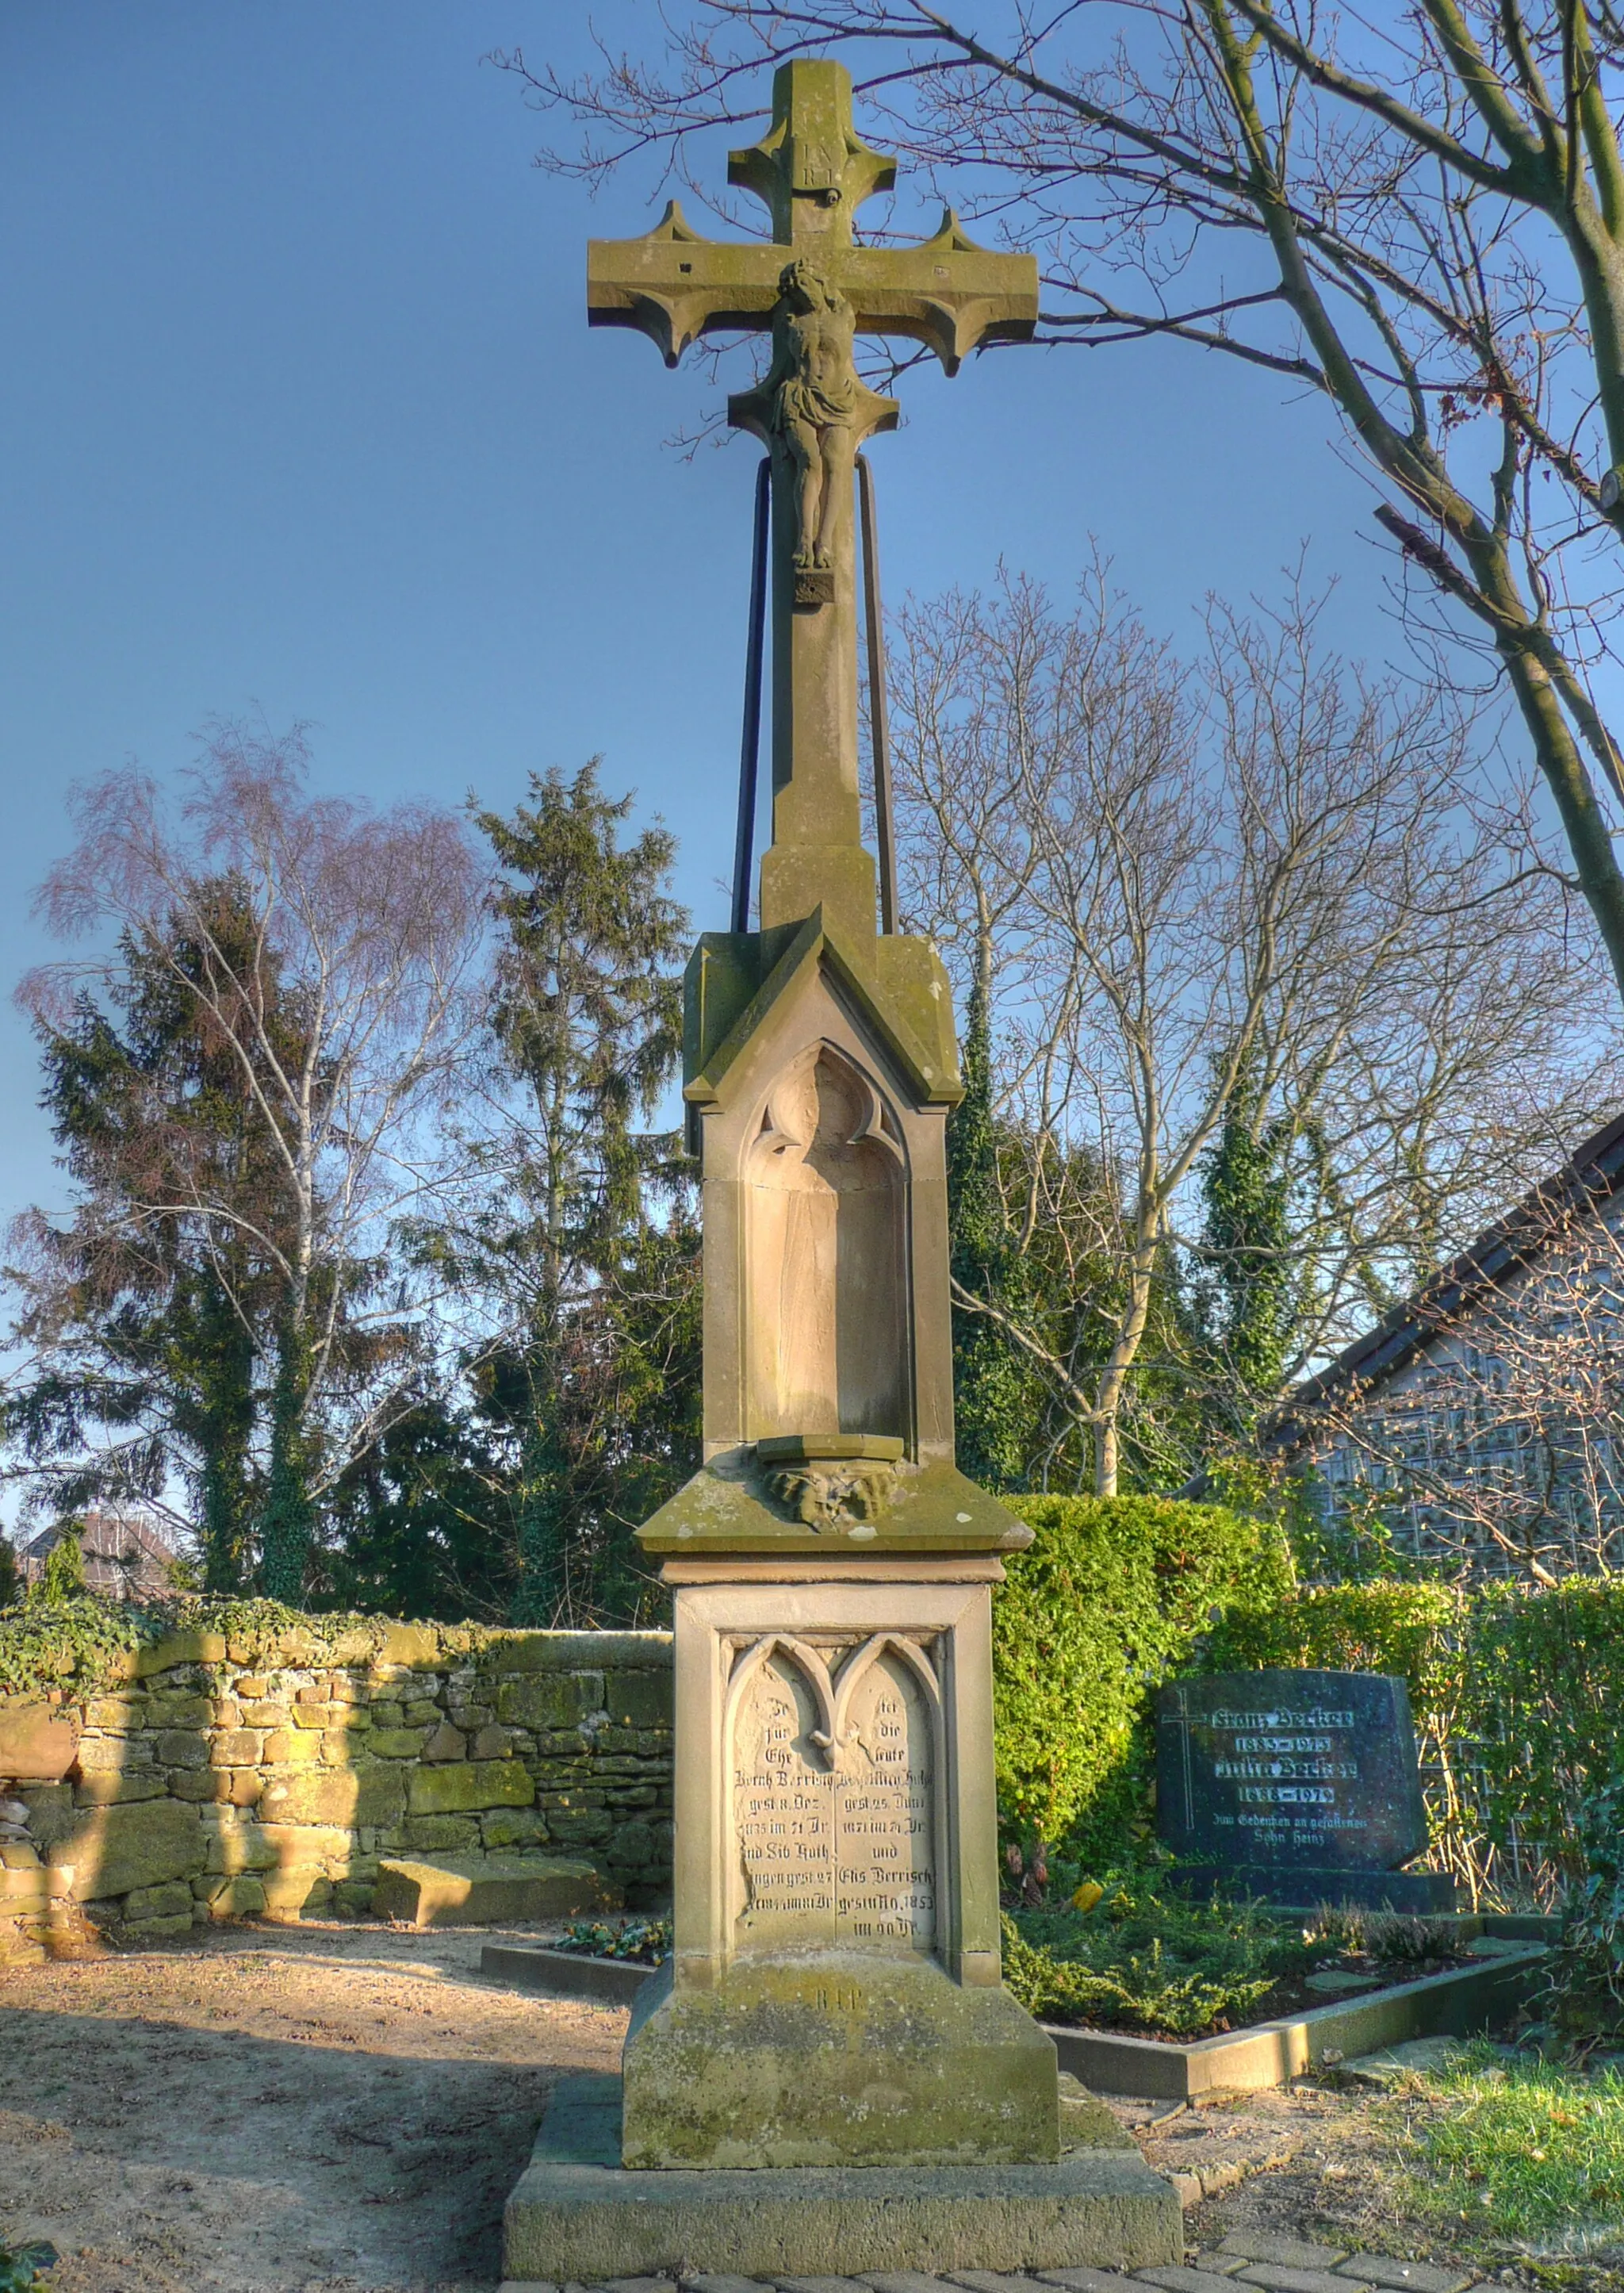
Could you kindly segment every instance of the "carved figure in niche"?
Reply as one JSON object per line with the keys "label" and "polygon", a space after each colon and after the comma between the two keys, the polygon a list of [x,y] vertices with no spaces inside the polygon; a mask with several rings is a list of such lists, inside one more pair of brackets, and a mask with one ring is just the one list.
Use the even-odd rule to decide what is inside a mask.
{"label": "carved figure in niche", "polygon": [[784,267],[773,317],[774,358],[764,387],[771,400],[770,428],[791,460],[796,474],[797,519],[793,559],[798,571],[832,569],[836,519],[851,496],[861,391],[853,364],[854,314],[844,296],[808,262],[799,257]]}
{"label": "carved figure in niche", "polygon": [[852,1462],[786,1465],[770,1469],[763,1477],[768,1496],[788,1510],[804,1525],[820,1533],[879,1519],[889,1511],[896,1483],[895,1468],[883,1460],[858,1460]]}
{"label": "carved figure in niche", "polygon": [[906,1437],[909,1400],[907,1284],[903,1220],[907,1179],[901,1144],[872,1084],[843,1056],[824,1044],[797,1060],[772,1090],[745,1165],[750,1437],[841,1431]]}

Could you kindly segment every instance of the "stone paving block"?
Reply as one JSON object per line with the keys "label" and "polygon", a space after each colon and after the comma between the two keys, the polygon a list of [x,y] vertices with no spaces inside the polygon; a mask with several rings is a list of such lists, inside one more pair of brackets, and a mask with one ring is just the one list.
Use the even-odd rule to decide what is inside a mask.
{"label": "stone paving block", "polygon": [[1133,2280],[1116,2273],[1084,2268],[1073,2268],[1034,2273],[1040,2281],[1046,2285],[1066,2289],[1066,2293],[1129,2293]]}
{"label": "stone paving block", "polygon": [[757,2281],[724,2273],[704,2273],[683,2279],[683,2293],[762,2293]]}
{"label": "stone paving block", "polygon": [[596,2289],[596,2293],[675,2293],[675,2281],[670,2278],[657,2276],[636,2276],[628,2278],[603,2281]]}
{"label": "stone paving block", "polygon": [[1367,2285],[1394,2289],[1394,2293],[1466,2293],[1477,2281],[1468,2273],[1449,2271],[1426,2263],[1405,2262],[1378,2255],[1353,2255],[1338,2265],[1336,2274],[1357,2280]]}
{"label": "stone paving block", "polygon": [[1253,2285],[1264,2288],[1266,2293],[1338,2293],[1350,2281],[1321,2269],[1289,2268],[1266,2264],[1249,2264],[1232,2282],[1238,2286]]}
{"label": "stone paving block", "polygon": [[1151,2283],[1165,2289],[1165,2293],[1219,2293],[1219,2289],[1234,2281],[1227,2277],[1198,2266],[1168,2265],[1135,2272],[1135,2279],[1142,2283]]}
{"label": "stone paving block", "polygon": [[[1204,2273],[1215,2273],[1231,2277],[1245,2267],[1250,2257],[1215,2249],[1200,2252],[1194,2265]],[[1210,2168],[1201,2177],[1204,2184],[1214,2176]]]}
{"label": "stone paving block", "polygon": [[780,2293],[865,2293],[865,2289],[859,2281],[844,2277],[812,2275],[804,2277],[780,2277],[772,2281],[780,2289]]}
{"label": "stone paving block", "polygon": [[1032,2276],[1019,2273],[972,2272],[949,2273],[949,2283],[971,2289],[973,2293],[1036,2293],[1038,2281]]}
{"label": "stone paving block", "polygon": [[1205,2193],[1200,2174],[1187,2171],[1170,2171],[1166,2177],[1172,2185],[1181,2208],[1186,2211],[1200,2203]]}
{"label": "stone paving block", "polygon": [[1290,2269],[1328,2271],[1343,2260],[1345,2250],[1264,2232],[1234,2232],[1224,2237],[1218,2249],[1220,2254],[1238,2257],[1244,2262],[1272,2265]]}
{"label": "stone paving block", "polygon": [[948,2281],[921,2273],[904,2271],[893,2273],[863,2273],[860,2282],[871,2289],[871,2293],[946,2293]]}

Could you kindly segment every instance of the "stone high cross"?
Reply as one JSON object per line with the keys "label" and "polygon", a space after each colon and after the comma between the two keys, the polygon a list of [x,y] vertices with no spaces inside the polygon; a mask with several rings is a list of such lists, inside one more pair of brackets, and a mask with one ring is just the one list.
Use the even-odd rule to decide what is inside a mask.
{"label": "stone high cross", "polygon": [[[943,2190],[907,2179],[919,2168],[975,2168],[940,2249],[960,2266],[1123,2259],[1130,2247],[1087,2215],[1104,2188],[1060,2150],[1055,2047],[1001,1983],[990,1591],[1032,1532],[957,1470],[954,1442],[944,1126],[961,1093],[949,976],[928,939],[877,928],[875,866],[860,837],[853,467],[863,438],[896,422],[895,403],[863,386],[852,360],[859,332],[921,340],[952,370],[977,343],[1030,335],[1037,315],[1036,261],[974,248],[949,215],[934,239],[900,251],[855,245],[853,212],[894,170],[852,132],[850,78],[837,63],[804,60],[778,71],[771,132],[729,168],[771,211],[771,243],[707,242],[673,207],[650,237],[592,247],[590,317],[649,332],[671,362],[707,331],[771,329],[768,371],[729,411],[770,450],[773,531],[773,837],[760,873],[760,929],[703,934],[686,973],[683,1094],[704,1189],[704,1433],[702,1466],[636,1533],[674,1595],[676,1712],[673,1959],[640,1997],[623,2055],[621,2161],[651,2243],[588,2256],[560,2220],[544,2248],[559,2280],[626,2275],[698,2255],[706,2272],[739,2273],[745,2255],[794,2253],[803,2269],[848,2267],[856,2224],[801,2167],[863,2167],[850,2200],[907,2266],[923,2265],[906,2224],[938,2220]],[[711,2214],[692,2234],[668,2209],[696,2176],[667,2169],[750,2167],[747,2246]],[[1163,2189],[1152,2235],[1135,2260],[1177,2251],[1177,2205]],[[1112,2159],[1109,2215],[1126,2188]]]}
{"label": "stone high cross", "polygon": [[853,336],[898,336],[926,344],[952,375],[968,352],[988,342],[1030,338],[1038,312],[1036,257],[977,248],[949,209],[934,238],[894,250],[855,244],[852,217],[863,199],[894,184],[895,161],[866,147],[852,129],[850,77],[837,62],[804,59],[781,66],[774,79],[772,126],[758,144],[730,154],[729,180],[761,199],[772,220],[771,242],[721,242],[696,234],[673,201],[658,226],[642,239],[591,243],[588,263],[588,317],[594,325],[633,327],[650,336],[673,368],[691,343],[709,333],[771,329],[772,361],[758,386],[729,400],[729,421],[763,439],[773,460],[772,843],[762,863],[760,912],[763,928],[803,919],[821,903],[830,919],[863,936],[874,931],[875,871],[860,840],[852,485],[853,458],[866,437],[897,425],[897,402],[865,388],[853,367]]}

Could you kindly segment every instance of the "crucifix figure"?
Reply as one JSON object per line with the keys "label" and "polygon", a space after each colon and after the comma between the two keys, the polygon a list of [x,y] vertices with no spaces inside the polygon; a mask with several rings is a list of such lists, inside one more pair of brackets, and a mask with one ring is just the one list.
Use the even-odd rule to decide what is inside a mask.
{"label": "crucifix figure", "polygon": [[729,181],[760,198],[772,219],[771,241],[707,240],[690,228],[675,201],[647,237],[590,245],[587,305],[592,324],[632,327],[650,335],[672,367],[699,336],[738,330],[771,332],[772,362],[756,387],[729,399],[729,422],[758,436],[772,454],[773,514],[772,842],[762,863],[760,915],[764,928],[800,920],[820,904],[852,934],[874,932],[874,863],[861,847],[858,769],[857,629],[852,471],[866,437],[897,425],[897,402],[864,386],[852,362],[856,335],[902,337],[926,344],[950,374],[981,344],[1030,337],[1038,311],[1036,258],[976,247],[949,210],[933,239],[901,249],[860,246],[853,239],[853,215],[863,199],[894,184],[895,161],[866,147],[852,129],[850,78],[843,66],[822,59],[786,63],[774,77],[772,126],[759,143],[730,155]]}

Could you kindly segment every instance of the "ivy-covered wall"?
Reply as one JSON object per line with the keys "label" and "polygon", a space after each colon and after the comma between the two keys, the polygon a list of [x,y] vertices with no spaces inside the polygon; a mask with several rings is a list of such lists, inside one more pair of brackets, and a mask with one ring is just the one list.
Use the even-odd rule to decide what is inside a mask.
{"label": "ivy-covered wall", "polygon": [[[669,1635],[660,1633],[490,1633],[479,1628],[246,1616],[235,1629],[198,1628],[125,1647],[86,1604],[80,1632],[36,1614],[26,1644],[0,1626],[0,1958],[36,1956],[85,1917],[145,1941],[230,1916],[355,1915],[369,1908],[380,1860],[392,1855],[568,1857],[595,1866],[610,1897],[642,1908],[669,1892],[671,1862],[672,1693]],[[6,1740],[38,1728],[44,1705],[71,1765],[59,1781],[7,1781]]]}

